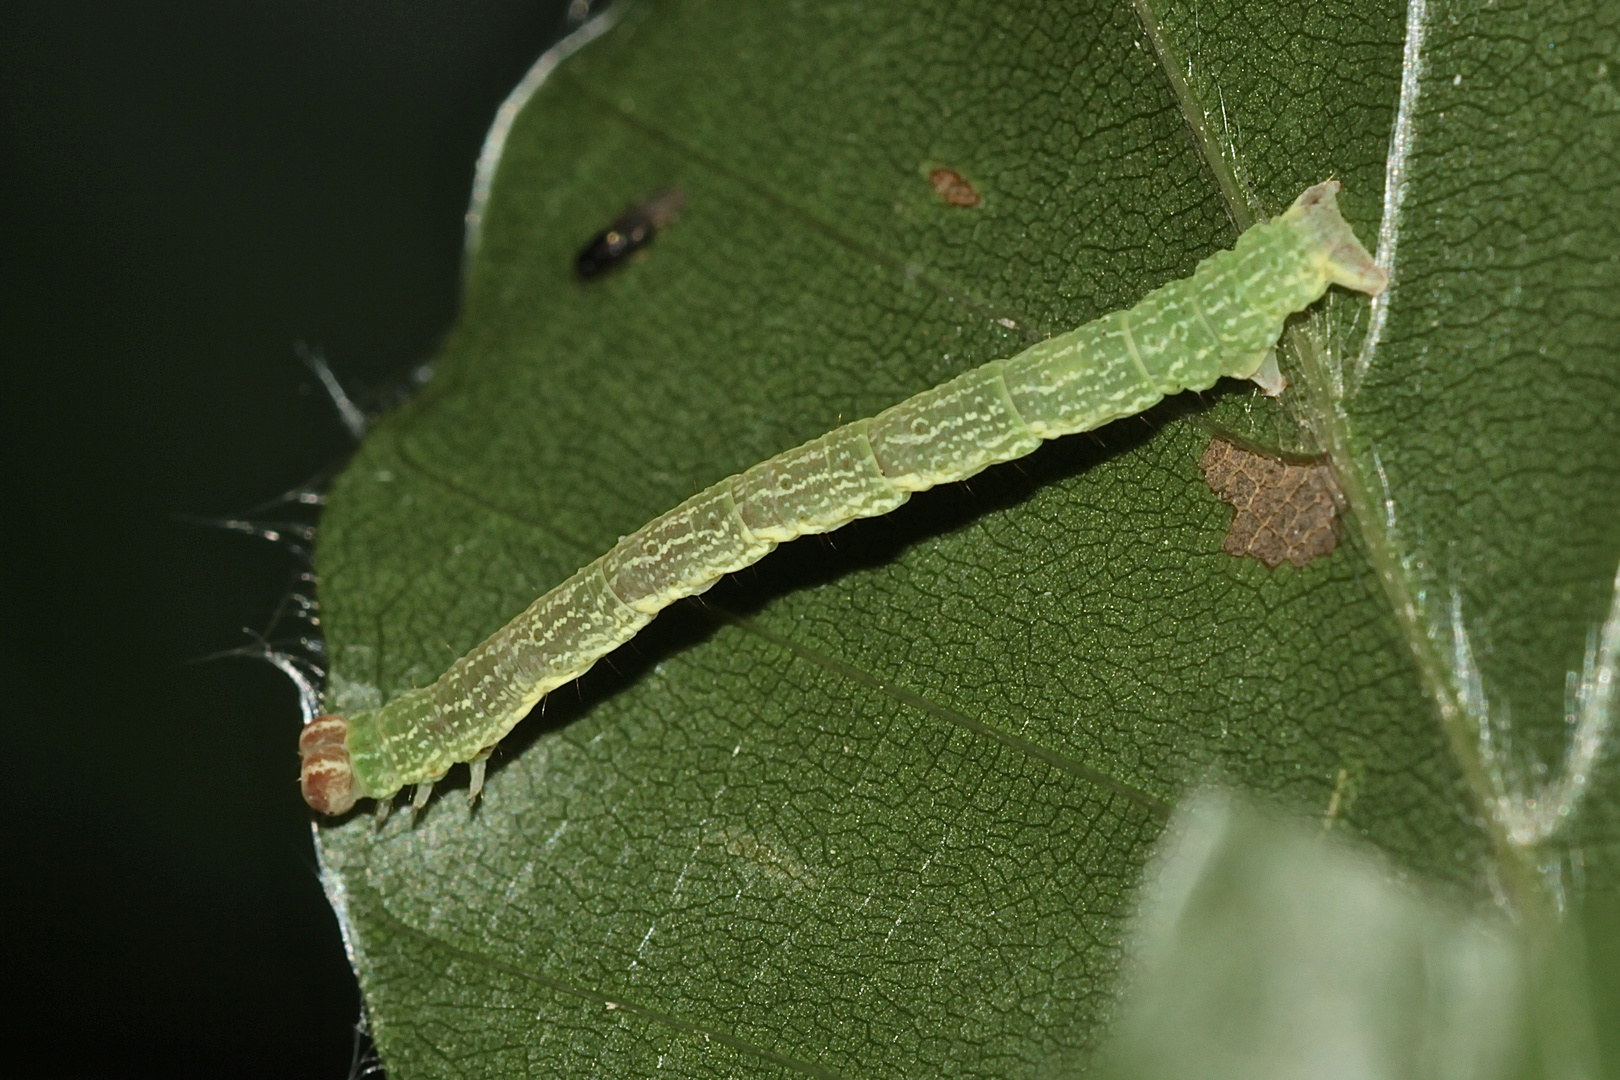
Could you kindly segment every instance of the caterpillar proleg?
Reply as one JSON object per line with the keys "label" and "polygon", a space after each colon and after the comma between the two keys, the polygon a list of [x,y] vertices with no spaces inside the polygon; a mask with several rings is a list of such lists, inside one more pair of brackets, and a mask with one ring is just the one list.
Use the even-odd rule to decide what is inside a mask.
{"label": "caterpillar proleg", "polygon": [[458,762],[477,762],[549,691],[577,679],[678,599],[705,591],[721,577],[750,565],[784,542],[892,511],[914,492],[970,477],[992,465],[1030,454],[1042,441],[1084,431],[1145,410],[1170,393],[1208,388],[1223,376],[1255,380],[1270,393],[1281,389],[1272,352],[1287,317],[1318,300],[1332,283],[1376,296],[1387,280],[1336,209],[1336,181],[1311,186],[1280,217],[1246,230],[1234,247],[1203,260],[1191,277],[1165,284],[1133,306],[1036,344],[1013,357],[986,363],[867,419],[857,420],[718,482],[639,529],[575,573],[453,664],[434,683],[407,691],[382,707],[346,717],[327,714],[306,725],[300,740],[303,797],[320,814],[342,814],[363,797],[386,799],[409,785],[432,784]]}

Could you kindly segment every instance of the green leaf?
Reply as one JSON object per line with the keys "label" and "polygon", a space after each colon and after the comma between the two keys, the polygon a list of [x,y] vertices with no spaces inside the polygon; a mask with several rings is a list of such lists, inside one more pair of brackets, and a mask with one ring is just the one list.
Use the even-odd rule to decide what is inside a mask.
{"label": "green leaf", "polygon": [[[321,831],[321,850],[390,1076],[1055,1076],[1088,1064],[1114,1010],[1137,883],[1171,805],[1212,775],[1352,836],[1455,898],[1508,904],[1533,927],[1551,926],[1560,904],[1620,894],[1620,797],[1611,753],[1550,837],[1518,843],[1510,813],[1563,765],[1566,684],[1609,612],[1620,543],[1620,64],[1616,8],[1430,5],[1405,100],[1394,290],[1374,348],[1365,300],[1337,294],[1288,333],[1284,362],[1297,384],[1280,406],[1228,385],[917,498],[897,513],[789,545],[696,601],[677,605],[580,683],[553,695],[502,747],[478,812],[442,793],[415,824],[357,819]],[[719,478],[977,364],[1134,302],[1328,174],[1363,239],[1377,236],[1409,32],[1406,8],[1330,3],[744,5],[672,0],[637,5],[547,79],[511,131],[470,271],[463,314],[424,393],[379,425],[332,492],[317,553],[332,669],[329,706],[351,710],[420,684],[617,538]],[[1197,461],[1217,428],[1269,447],[1331,451],[1349,511],[1335,555],[1275,571],[1220,549],[1230,512],[1203,483]],[[688,192],[686,213],[625,269],[583,286],[571,276],[576,250],[629,204],[671,184]],[[957,170],[983,197],[975,209],[947,206],[927,180],[939,165]]]}

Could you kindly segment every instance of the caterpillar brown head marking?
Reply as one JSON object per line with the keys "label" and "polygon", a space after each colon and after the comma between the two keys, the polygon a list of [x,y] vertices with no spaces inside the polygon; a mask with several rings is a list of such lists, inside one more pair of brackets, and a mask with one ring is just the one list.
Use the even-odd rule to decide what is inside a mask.
{"label": "caterpillar brown head marking", "polygon": [[354,806],[359,796],[355,774],[347,747],[348,721],[342,715],[327,714],[317,717],[303,728],[299,741],[301,762],[300,783],[303,796],[310,807],[319,813],[333,815],[343,814]]}

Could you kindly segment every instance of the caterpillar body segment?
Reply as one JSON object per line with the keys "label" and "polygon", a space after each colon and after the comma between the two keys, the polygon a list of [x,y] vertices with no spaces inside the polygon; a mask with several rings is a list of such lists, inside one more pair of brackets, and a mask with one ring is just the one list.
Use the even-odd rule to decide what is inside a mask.
{"label": "caterpillar body segment", "polygon": [[679,598],[704,591],[723,575],[752,564],[776,547],[778,541],[755,536],[739,513],[734,494],[733,478],[725,479],[625,537],[602,559],[603,575],[611,592],[630,608],[650,617]]}
{"label": "caterpillar body segment", "polygon": [[731,478],[740,517],[753,534],[779,542],[835,529],[859,517],[879,516],[897,508],[909,498],[909,490],[898,487],[883,471],[874,454],[869,433],[873,420],[863,419],[845,425],[793,449],[777,455]]}
{"label": "caterpillar body segment", "polygon": [[1008,393],[1001,361],[990,361],[885,411],[872,420],[870,439],[874,456],[888,481],[908,493],[971,477],[991,465],[1032,453],[1042,440],[1030,430]]}
{"label": "caterpillar body segment", "polygon": [[1271,393],[1282,387],[1271,353],[1287,317],[1316,301],[1332,283],[1376,295],[1387,280],[1336,209],[1336,181],[1308,188],[1283,216],[1245,231],[1234,247],[1202,261],[1192,276],[1160,287],[1134,306],[1041,342],[1007,360],[993,360],[871,417],[855,421],[719,482],[625,537],[453,664],[433,684],[408,691],[382,707],[348,717],[322,715],[305,728],[301,741],[303,794],[314,810],[342,814],[363,797],[386,799],[408,785],[431,784],[458,762],[478,762],[546,693],[583,675],[596,661],[630,640],[663,608],[762,558],[780,543],[893,511],[914,492],[970,477],[994,464],[1027,455],[1045,440],[1085,431],[1144,410],[1168,394],[1208,388],[1223,376],[1254,379]]}

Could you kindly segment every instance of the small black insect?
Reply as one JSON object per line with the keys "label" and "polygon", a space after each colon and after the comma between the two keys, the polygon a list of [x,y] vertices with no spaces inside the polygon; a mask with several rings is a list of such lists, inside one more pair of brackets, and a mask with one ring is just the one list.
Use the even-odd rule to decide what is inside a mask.
{"label": "small black insect", "polygon": [[651,242],[656,233],[674,222],[686,204],[686,195],[680,188],[671,188],[659,192],[621,214],[602,232],[591,239],[575,258],[575,270],[581,280],[590,280],[622,265],[635,253]]}

